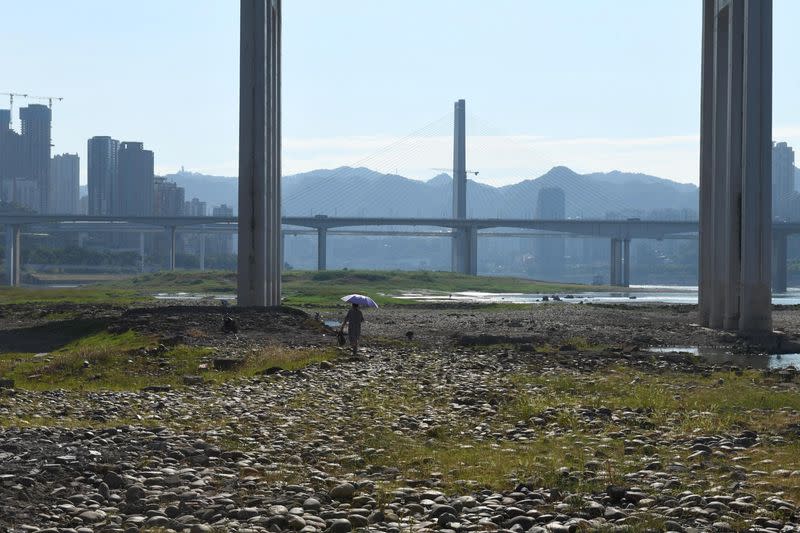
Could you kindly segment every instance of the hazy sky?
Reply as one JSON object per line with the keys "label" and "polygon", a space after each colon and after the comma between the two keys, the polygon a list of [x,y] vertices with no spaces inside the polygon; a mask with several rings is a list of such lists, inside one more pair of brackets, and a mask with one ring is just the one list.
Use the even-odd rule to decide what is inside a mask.
{"label": "hazy sky", "polygon": [[[499,185],[535,176],[559,163],[580,171],[641,171],[684,182],[697,182],[701,19],[699,0],[644,1],[640,0],[415,0],[284,0],[284,173],[353,164],[434,121],[421,138],[415,137],[367,161],[369,166],[422,179],[437,173],[429,168],[452,166],[450,113],[455,99],[467,99],[469,145],[467,166],[480,171],[479,180]],[[86,140],[95,134],[142,142],[156,153],[157,172],[166,173],[180,169],[227,175],[236,175],[238,120],[238,0],[141,0],[134,2],[99,0],[0,0],[4,23],[0,91],[60,96],[65,100],[54,105],[54,153],[77,152],[85,160]],[[774,116],[775,138],[800,147],[800,71],[797,67],[798,38],[793,26],[800,17],[800,1],[775,0]]]}

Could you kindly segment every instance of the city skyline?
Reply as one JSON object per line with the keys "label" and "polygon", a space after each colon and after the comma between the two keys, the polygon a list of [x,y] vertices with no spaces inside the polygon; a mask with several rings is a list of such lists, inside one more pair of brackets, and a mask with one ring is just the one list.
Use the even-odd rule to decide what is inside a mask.
{"label": "city skyline", "polygon": [[[412,2],[403,9],[382,3],[351,1],[336,4],[307,0],[284,6],[284,174],[353,164],[448,112],[452,101],[462,97],[481,123],[467,122],[468,134],[481,133],[479,149],[468,152],[468,165],[482,170],[478,180],[497,185],[527,179],[561,163],[582,172],[618,170],[642,172],[682,182],[696,183],[698,165],[700,8],[691,0],[664,3],[571,1],[560,3],[500,1],[487,12],[479,2]],[[178,0],[169,3],[109,4],[93,0],[67,5],[35,1],[12,3],[6,13],[17,52],[0,57],[0,70],[11,74],[2,90],[62,96],[65,100],[54,103],[54,151],[82,154],[81,184],[86,184],[85,140],[96,135],[143,140],[157,152],[156,174],[173,172],[184,166],[191,171],[232,176],[236,173],[238,37],[238,5]],[[775,140],[800,146],[800,111],[792,104],[800,75],[793,67],[792,21],[800,14],[800,5],[786,0],[775,0]],[[447,166],[450,138],[445,124],[441,132],[426,139],[420,156],[397,172],[419,180],[433,175],[429,168]],[[143,24],[152,29],[147,40],[139,41],[133,28]],[[633,19],[655,20],[659,23],[633,26]],[[40,31],[27,32],[34,20]]]}

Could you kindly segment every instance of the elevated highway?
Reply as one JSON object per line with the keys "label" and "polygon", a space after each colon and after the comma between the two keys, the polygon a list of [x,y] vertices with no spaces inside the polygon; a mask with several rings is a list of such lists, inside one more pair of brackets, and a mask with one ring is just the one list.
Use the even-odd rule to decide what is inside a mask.
{"label": "elevated highway", "polygon": [[[516,236],[535,237],[543,234],[609,239],[611,251],[610,284],[626,286],[630,283],[630,241],[634,239],[697,238],[698,221],[645,220],[635,219],[610,220],[600,219],[573,219],[559,220],[491,218],[487,219],[416,218],[410,217],[333,217],[318,215],[314,216],[282,216],[282,234],[297,234],[301,228],[317,234],[318,268],[324,270],[327,264],[327,235],[333,229],[335,234],[360,234],[452,237],[457,230],[467,235],[470,245],[464,248],[472,255],[477,256],[477,236]],[[0,222],[6,229],[6,278],[11,285],[19,284],[21,240],[20,235],[22,229],[46,232],[124,232],[147,233],[164,230],[170,237],[170,267],[175,268],[175,235],[177,231],[202,234],[238,232],[238,217],[162,217],[12,214],[2,214]],[[786,290],[786,240],[789,235],[800,233],[800,222],[776,222],[773,226],[773,234],[776,270],[775,290]],[[476,265],[476,257],[468,257],[464,262],[469,265]],[[497,230],[517,230],[506,233]]]}

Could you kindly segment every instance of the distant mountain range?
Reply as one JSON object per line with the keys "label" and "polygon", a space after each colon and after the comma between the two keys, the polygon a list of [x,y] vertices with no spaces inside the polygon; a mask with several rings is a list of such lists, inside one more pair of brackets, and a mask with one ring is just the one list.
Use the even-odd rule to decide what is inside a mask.
{"label": "distant mountain range", "polygon": [[[501,187],[495,187],[470,180],[467,191],[468,216],[479,218],[528,218],[534,215],[539,191],[546,187],[558,187],[564,190],[566,201],[566,217],[571,218],[604,218],[608,215],[626,217],[635,216],[660,218],[695,217],[698,206],[698,188],[690,184],[684,184],[644,174],[619,172],[578,174],[566,167],[560,166],[552,169],[540,177]],[[340,167],[336,169],[324,169],[283,177],[283,210],[285,215],[371,216],[404,217],[450,217],[452,212],[452,178],[446,174],[441,174],[425,182],[391,174],[384,174],[365,168]],[[182,172],[165,176],[186,189],[186,199],[196,197],[212,206],[226,204],[236,208],[238,201],[237,182],[236,178]]]}

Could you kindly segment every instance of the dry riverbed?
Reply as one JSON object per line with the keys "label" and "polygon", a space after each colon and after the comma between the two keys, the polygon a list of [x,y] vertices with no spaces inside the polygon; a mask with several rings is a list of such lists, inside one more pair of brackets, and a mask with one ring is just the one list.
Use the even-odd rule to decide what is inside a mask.
{"label": "dry riverbed", "polygon": [[[333,335],[310,313],[171,306],[131,309],[102,305],[0,306],[0,376],[16,376],[14,387],[0,389],[0,530],[21,531],[390,531],[800,531],[800,378],[794,370],[756,370],[725,364],[711,366],[686,354],[650,354],[645,348],[660,345],[715,345],[739,354],[763,351],[732,336],[697,327],[692,307],[631,305],[618,307],[558,303],[521,308],[441,307],[396,307],[367,312],[365,347],[357,359],[336,348]],[[800,312],[789,308],[775,311],[775,323],[791,341],[800,330]],[[222,320],[227,313],[239,325],[238,333],[223,333]],[[319,310],[323,318],[338,318],[333,310]]]}

